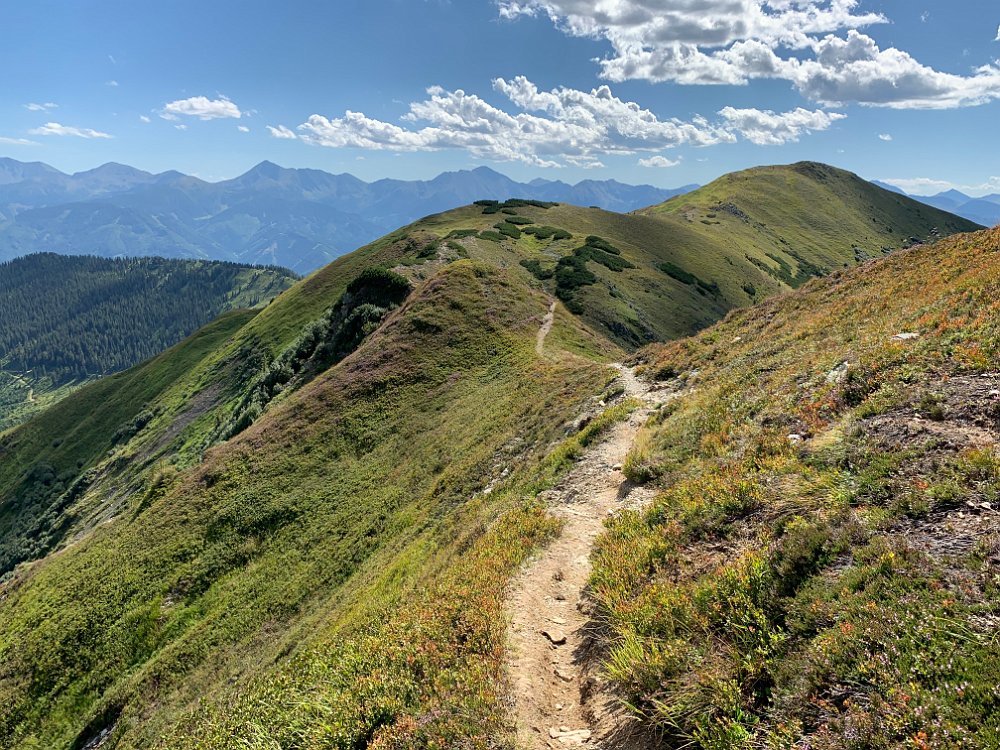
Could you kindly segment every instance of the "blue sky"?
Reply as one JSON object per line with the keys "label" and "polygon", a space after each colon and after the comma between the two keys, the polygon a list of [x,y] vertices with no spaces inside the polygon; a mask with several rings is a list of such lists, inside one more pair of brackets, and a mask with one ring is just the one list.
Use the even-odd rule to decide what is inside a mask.
{"label": "blue sky", "polygon": [[486,164],[519,179],[615,179],[669,186],[708,181],[722,173],[758,164],[815,158],[924,193],[956,186],[971,193],[1000,192],[996,123],[1000,117],[1000,8],[994,0],[887,0],[880,2],[845,0],[465,0],[190,1],[2,0],[0,7],[5,32],[0,61],[6,79],[0,93],[0,154],[78,172],[114,160],[152,171],[175,169],[213,180],[235,176],[265,158],[284,165],[352,172],[362,178],[428,178],[442,171]]}

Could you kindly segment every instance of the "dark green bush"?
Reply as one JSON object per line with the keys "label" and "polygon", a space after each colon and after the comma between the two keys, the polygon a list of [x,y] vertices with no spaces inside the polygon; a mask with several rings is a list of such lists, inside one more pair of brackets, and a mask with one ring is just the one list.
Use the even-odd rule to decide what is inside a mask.
{"label": "dark green bush", "polygon": [[591,235],[586,238],[585,244],[590,247],[596,248],[615,255],[620,255],[621,251],[617,247],[613,246],[610,242],[598,236]]}
{"label": "dark green bush", "polygon": [[657,266],[662,271],[671,277],[683,284],[696,287],[700,293],[707,294],[718,295],[720,290],[716,282],[706,282],[695,275],[670,262],[663,262]]}
{"label": "dark green bush", "polygon": [[520,229],[513,224],[506,222],[500,222],[494,225],[494,226],[500,233],[513,239],[520,239],[522,233]]}
{"label": "dark green bush", "polygon": [[525,259],[520,261],[520,265],[528,270],[539,280],[547,280],[553,278],[556,270],[543,268],[538,260],[531,260]]}
{"label": "dark green bush", "polygon": [[530,234],[541,240],[550,239],[557,240],[572,239],[572,234],[562,229],[550,226],[527,226],[522,228],[522,233]]}

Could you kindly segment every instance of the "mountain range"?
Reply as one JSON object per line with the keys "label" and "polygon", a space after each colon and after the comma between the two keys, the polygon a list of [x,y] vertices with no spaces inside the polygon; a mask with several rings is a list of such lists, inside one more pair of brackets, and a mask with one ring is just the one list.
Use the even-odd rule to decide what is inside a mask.
{"label": "mountain range", "polygon": [[36,252],[117,256],[160,256],[170,258],[209,259],[285,267],[300,273],[310,272],[341,255],[421,217],[481,199],[524,197],[589,206],[624,212],[660,202],[695,186],[671,190],[588,179],[575,185],[538,179],[522,184],[488,168],[445,173],[429,181],[380,180],[369,184],[349,174],[336,175],[313,169],[287,169],[265,161],[235,179],[211,183],[172,170],[156,175],[114,162],[69,176],[45,164],[0,159],[0,261]]}
{"label": "mountain range", "polygon": [[930,196],[909,194],[897,187],[881,181],[873,181],[879,187],[911,197],[921,202],[961,216],[984,226],[993,226],[1000,223],[1000,193],[995,193],[976,198],[955,189],[944,191]]}

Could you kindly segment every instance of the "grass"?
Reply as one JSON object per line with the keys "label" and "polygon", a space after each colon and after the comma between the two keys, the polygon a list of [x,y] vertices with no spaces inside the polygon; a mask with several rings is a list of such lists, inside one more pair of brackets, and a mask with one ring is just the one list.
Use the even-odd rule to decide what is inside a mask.
{"label": "grass", "polygon": [[[447,266],[414,294],[360,350],[288,398],[237,438],[209,452],[203,465],[149,476],[148,491],[113,523],[8,582],[0,615],[4,747],[67,746],[114,722],[117,746],[227,747],[233,727],[257,726],[262,747],[273,741],[305,747],[363,743],[377,734],[383,743],[462,740],[483,745],[498,731],[503,717],[501,688],[495,680],[503,633],[498,611],[507,577],[531,547],[553,531],[532,494],[569,465],[565,446],[543,461],[568,416],[606,381],[603,367],[573,356],[536,358],[533,342],[545,298],[479,263],[464,260]],[[480,495],[488,479],[508,467],[513,474],[491,495]],[[620,408],[573,439],[583,444],[620,412]],[[572,335],[573,318],[561,319],[562,337]],[[251,666],[243,656],[250,650],[263,656]],[[55,614],[46,603],[66,602]]]}
{"label": "grass", "polygon": [[[507,743],[501,607],[510,578],[526,555],[556,529],[533,498],[567,469],[588,443],[635,405],[624,402],[572,436],[564,425],[608,386],[606,360],[650,340],[675,338],[715,323],[732,307],[786,288],[700,222],[517,201],[476,205],[428,217],[342,259],[302,281],[256,314],[232,314],[143,367],[84,388],[0,440],[1,538],[21,564],[0,586],[0,748],[81,747],[107,728],[116,747],[223,748],[238,738],[247,747],[495,747]],[[982,246],[955,239],[954,263],[912,251],[888,258],[875,286],[843,274],[752,313],[741,310],[698,338],[643,353],[653,371],[693,385],[693,391],[652,420],[627,465],[663,490],[649,514],[623,514],[601,542],[594,579],[613,642],[613,676],[644,715],[681,741],[726,747],[779,730],[764,709],[781,697],[791,727],[808,691],[778,693],[778,676],[815,642],[789,604],[851,543],[885,524],[949,508],[972,491],[985,498],[993,477],[990,457],[965,454],[916,479],[909,496],[896,491],[898,468],[914,458],[906,451],[893,461],[854,436],[853,427],[936,395],[945,423],[962,413],[947,387],[926,382],[928,373],[978,372],[996,362],[995,288],[982,281],[992,268]],[[206,451],[209,436],[233,417],[263,367],[279,360],[370,267],[405,275],[415,290],[342,361],[308,379],[288,380],[244,432]],[[595,279],[574,289],[575,312],[560,304],[541,358],[534,339],[558,282],[545,274],[568,256]],[[698,547],[739,538],[763,517],[760,543],[699,568]],[[705,295],[656,268],[667,262],[718,285],[719,295]],[[758,226],[754,241],[798,271],[803,266]],[[825,237],[828,227],[808,214],[789,218],[793,231]],[[518,240],[491,230],[498,218],[527,218]],[[46,549],[17,547],[37,534],[24,519],[44,520]],[[808,436],[809,449],[794,447],[786,437],[794,431]],[[901,329],[923,333],[916,341],[892,342]],[[561,236],[524,231],[536,227],[566,227]],[[719,225],[742,218],[720,209]],[[843,380],[826,378],[845,359]],[[810,264],[826,260],[793,247]],[[873,571],[885,555],[872,551]],[[679,580],[665,574],[681,563]]]}
{"label": "grass", "polygon": [[[996,495],[1000,456],[971,437],[1000,362],[999,271],[1000,233],[994,231],[962,236],[888,257],[875,265],[807,284],[802,291],[732,315],[696,338],[641,352],[649,370],[691,385],[669,413],[646,426],[626,465],[656,481],[657,496],[650,508],[614,519],[597,543],[592,584],[606,630],[607,674],[636,713],[662,734],[664,747],[870,748],[875,747],[991,748],[1000,740],[997,716],[1000,645],[991,631],[1000,596],[996,584],[997,526],[973,509]],[[946,431],[946,439],[905,430],[915,414]],[[899,331],[918,331],[921,338],[906,343],[892,339]]]}

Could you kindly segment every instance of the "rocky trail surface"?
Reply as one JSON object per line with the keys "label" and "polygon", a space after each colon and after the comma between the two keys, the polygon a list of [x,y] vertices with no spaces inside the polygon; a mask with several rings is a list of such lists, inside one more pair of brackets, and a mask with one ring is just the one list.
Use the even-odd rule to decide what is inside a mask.
{"label": "rocky trail surface", "polygon": [[636,376],[634,369],[618,364],[624,396],[639,399],[643,405],[588,448],[561,482],[543,496],[552,514],[564,522],[560,535],[531,561],[515,581],[507,607],[510,615],[508,672],[512,687],[518,746],[525,749],[573,747],[611,747],[618,744],[629,723],[614,699],[602,687],[598,665],[592,657],[593,645],[587,634],[590,604],[585,591],[590,572],[590,550],[607,517],[621,509],[639,507],[652,498],[651,490],[631,484],[621,472],[622,464],[639,431],[656,408],[674,395],[666,390],[655,390]]}

